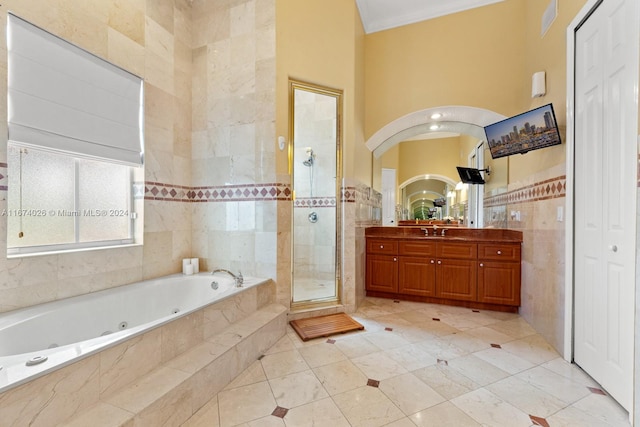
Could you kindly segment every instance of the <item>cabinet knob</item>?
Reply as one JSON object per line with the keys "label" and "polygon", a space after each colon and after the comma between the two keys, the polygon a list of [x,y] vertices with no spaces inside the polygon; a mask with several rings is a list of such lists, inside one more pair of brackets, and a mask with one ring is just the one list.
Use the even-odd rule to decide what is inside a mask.
{"label": "cabinet knob", "polygon": [[481,268],[482,267],[485,265],[482,263],[479,264]]}
{"label": "cabinet knob", "polygon": [[430,263],[433,264],[436,262],[433,260],[431,260]]}
{"label": "cabinet knob", "polygon": [[437,264],[441,264],[442,263],[440,259],[439,261],[438,259]]}
{"label": "cabinet knob", "polygon": [[499,249],[497,252],[498,255],[501,255],[502,253],[501,249],[500,251]]}
{"label": "cabinet knob", "polygon": [[395,256],[393,259],[394,262],[398,260],[397,259]]}
{"label": "cabinet knob", "polygon": [[380,245],[380,249],[384,249],[384,245]]}

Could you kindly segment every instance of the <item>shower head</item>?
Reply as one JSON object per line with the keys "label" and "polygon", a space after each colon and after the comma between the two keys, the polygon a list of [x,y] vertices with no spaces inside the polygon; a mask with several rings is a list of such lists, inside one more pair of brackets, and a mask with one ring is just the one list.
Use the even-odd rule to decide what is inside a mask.
{"label": "shower head", "polygon": [[313,166],[315,157],[315,155],[312,148],[307,148],[306,151],[308,158],[305,160],[303,162],[304,165],[309,167]]}

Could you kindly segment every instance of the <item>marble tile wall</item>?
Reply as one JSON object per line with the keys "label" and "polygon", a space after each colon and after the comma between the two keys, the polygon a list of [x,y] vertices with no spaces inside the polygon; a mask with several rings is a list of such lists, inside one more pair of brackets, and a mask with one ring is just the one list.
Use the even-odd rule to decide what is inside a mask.
{"label": "marble tile wall", "polygon": [[365,296],[366,243],[365,236],[366,227],[381,225],[381,215],[382,199],[381,194],[375,191],[370,187],[360,182],[350,179],[345,179],[343,187],[343,218],[342,289],[342,301],[347,312],[354,312],[364,300]]}
{"label": "marble tile wall", "polygon": [[[214,186],[220,190],[228,186],[255,185],[279,182],[275,173],[275,4],[273,0],[218,1],[195,0],[192,4],[193,21],[192,36],[193,55],[191,184],[194,188]],[[279,245],[280,204],[290,204],[290,197],[277,198],[267,201],[259,197],[249,197],[247,201],[234,199],[220,203],[195,203],[190,206],[192,218],[192,253],[204,259],[204,268],[222,267],[252,275],[276,278],[278,274],[279,251],[273,250]],[[275,186],[289,185],[288,180]]]}
{"label": "marble tile wall", "polygon": [[[549,169],[529,177],[524,181],[509,184],[508,191],[500,196],[507,207],[507,228],[523,231],[521,305],[519,314],[558,351],[562,354],[564,345],[565,285],[565,222],[556,220],[558,206],[565,209],[565,197],[566,189],[565,164]],[[510,214],[519,213],[520,220]]]}
{"label": "marble tile wall", "polygon": [[[6,12],[10,10],[19,16],[142,77],[145,82],[145,177],[147,181],[180,185],[191,185],[191,119],[192,115],[191,6],[189,0],[7,0],[0,5],[0,86],[0,135],[6,135],[6,30]],[[144,246],[6,260],[5,245],[0,245],[0,311],[6,311],[43,302],[86,293],[180,271],[180,259],[191,255],[191,209],[189,205],[152,200],[144,200]],[[0,162],[6,162],[6,136],[0,147]],[[6,188],[0,188],[0,209],[6,207]],[[6,221],[0,221],[0,241],[6,241]]]}

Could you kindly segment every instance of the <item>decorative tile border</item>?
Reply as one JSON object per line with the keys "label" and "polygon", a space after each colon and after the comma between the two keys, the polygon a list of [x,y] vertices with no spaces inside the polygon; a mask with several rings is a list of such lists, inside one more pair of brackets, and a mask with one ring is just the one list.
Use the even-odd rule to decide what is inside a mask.
{"label": "decorative tile border", "polygon": [[259,184],[246,184],[219,186],[192,187],[151,182],[146,182],[145,187],[144,196],[146,200],[156,200],[186,202],[203,202],[256,201],[279,200],[291,200],[292,192],[288,184],[273,183]]}
{"label": "decorative tile border", "polygon": [[0,191],[7,191],[8,187],[8,164],[6,163],[1,163],[0,161]]}
{"label": "decorative tile border", "polygon": [[566,197],[566,175],[561,176],[543,181],[501,194],[484,198],[484,206],[487,207],[499,206],[509,204],[524,203],[563,197]]}
{"label": "decorative tile border", "polygon": [[326,207],[336,207],[336,197],[313,197],[311,198],[296,198],[294,202],[294,208],[300,208],[317,207],[321,208]]}

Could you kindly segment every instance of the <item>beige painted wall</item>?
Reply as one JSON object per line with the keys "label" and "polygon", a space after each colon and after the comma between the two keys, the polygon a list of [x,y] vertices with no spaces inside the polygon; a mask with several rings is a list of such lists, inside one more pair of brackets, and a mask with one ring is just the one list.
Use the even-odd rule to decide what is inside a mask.
{"label": "beige painted wall", "polygon": [[[530,18],[525,21],[525,48],[526,52],[523,81],[528,83],[527,92],[523,94],[520,110],[524,111],[553,102],[556,118],[561,131],[562,145],[535,151],[519,156],[509,156],[510,168],[509,182],[517,182],[535,173],[557,165],[564,164],[566,153],[565,139],[566,135],[566,95],[567,91],[566,82],[566,28],[586,2],[586,0],[564,0],[558,3],[558,16],[544,36],[540,36],[540,19],[549,2],[528,0],[526,4],[526,16]],[[546,96],[531,99],[530,90],[531,75],[538,71],[546,71]]]}
{"label": "beige painted wall", "polygon": [[[343,90],[344,94],[342,132],[344,164],[343,176],[359,178],[368,184],[371,176],[371,154],[364,146],[364,137],[361,130],[364,117],[364,33],[355,3],[342,0],[306,0],[302,2],[294,0],[279,0],[276,2],[277,42],[276,125],[277,135],[288,136],[289,117],[288,108],[288,79],[290,78]],[[278,153],[276,161],[277,174],[286,174],[288,170],[287,151]]]}
{"label": "beige painted wall", "polygon": [[528,89],[529,81],[521,77],[524,73],[525,41],[522,26],[525,19],[525,0],[510,0],[499,3],[398,28],[366,35],[366,82],[367,118],[365,129],[367,138],[386,124],[406,114],[426,108],[447,105],[464,105],[485,108],[507,115],[518,112],[519,105],[518,100]]}
{"label": "beige painted wall", "polygon": [[[367,118],[364,129],[367,138],[388,123],[406,114],[423,109],[445,105],[463,105],[484,108],[509,116],[552,102],[564,137],[564,127],[566,123],[566,27],[581,7],[585,4],[585,0],[566,0],[559,3],[558,16],[544,37],[540,37],[540,19],[549,2],[529,0],[508,0],[499,3],[398,28],[366,35],[366,84]],[[564,145],[513,157],[509,181],[517,181],[524,177],[563,163],[565,159]],[[547,96],[531,100],[531,75],[537,71],[547,71]]]}
{"label": "beige painted wall", "polygon": [[409,141],[405,141],[400,145],[399,158],[399,163],[401,166],[398,172],[398,181],[400,184],[409,179],[418,175],[431,174],[443,175],[457,182],[459,180],[456,168],[458,164],[460,155],[460,141],[458,137],[451,138]]}

